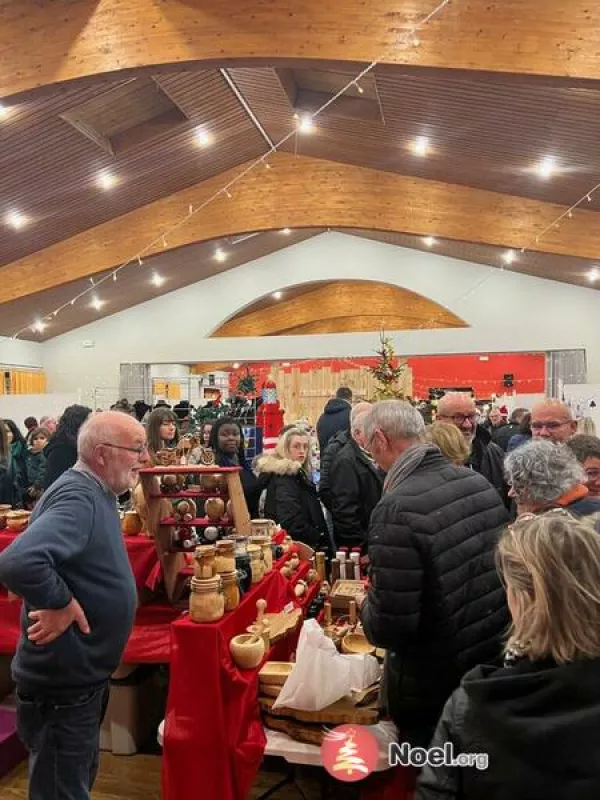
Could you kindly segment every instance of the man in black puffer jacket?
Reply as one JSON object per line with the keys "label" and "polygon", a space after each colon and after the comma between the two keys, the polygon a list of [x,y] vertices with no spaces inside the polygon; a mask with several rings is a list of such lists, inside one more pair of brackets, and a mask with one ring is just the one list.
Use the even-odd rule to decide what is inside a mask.
{"label": "man in black puffer jacket", "polygon": [[495,570],[494,551],[498,536],[509,518],[497,491],[477,472],[450,463],[436,447],[419,443],[425,426],[420,413],[409,404],[398,400],[377,403],[365,421],[365,435],[370,451],[381,468],[387,472],[382,499],[372,513],[368,537],[368,553],[371,564],[371,585],[360,612],[366,635],[373,644],[387,649],[384,697],[388,711],[401,732],[401,737],[414,745],[427,746],[445,702],[466,671],[480,663],[493,663],[501,660],[502,642],[509,620],[504,591]]}
{"label": "man in black puffer jacket", "polygon": [[326,447],[332,437],[339,431],[349,432],[350,416],[352,397],[352,390],[346,387],[340,387],[336,392],[336,397],[329,400],[325,406],[324,411],[319,418],[316,425],[317,435],[319,443],[320,452],[324,453]]}

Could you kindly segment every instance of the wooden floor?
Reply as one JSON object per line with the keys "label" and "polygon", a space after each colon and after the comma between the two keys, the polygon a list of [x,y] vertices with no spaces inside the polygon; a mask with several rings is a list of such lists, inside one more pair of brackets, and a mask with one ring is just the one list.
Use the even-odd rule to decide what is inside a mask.
{"label": "wooden floor", "polygon": [[[94,790],[92,794],[93,800],[161,800],[160,787],[161,756],[155,755],[115,756],[102,752],[100,767]],[[27,771],[25,761],[0,781],[0,800],[27,800]],[[284,777],[278,762],[270,762],[261,771],[248,800],[254,800]],[[316,800],[321,797],[318,785],[317,776],[313,770],[304,770],[299,780],[306,800]],[[301,796],[294,786],[283,786],[273,797],[273,800],[300,800]],[[208,798],[205,800],[217,800],[217,798]]]}

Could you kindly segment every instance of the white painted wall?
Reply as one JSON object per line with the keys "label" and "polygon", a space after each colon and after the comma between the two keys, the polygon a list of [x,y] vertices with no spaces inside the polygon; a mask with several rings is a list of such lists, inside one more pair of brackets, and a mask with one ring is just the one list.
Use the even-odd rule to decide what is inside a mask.
{"label": "white painted wall", "polygon": [[26,417],[32,416],[39,420],[44,416],[50,416],[59,417],[67,406],[81,402],[81,395],[77,393],[51,393],[38,395],[0,395],[0,419],[13,419],[25,434],[23,422]]}
{"label": "white painted wall", "polygon": [[[288,359],[372,355],[378,342],[376,334],[345,334],[209,340],[205,338],[224,321],[258,298],[286,287],[317,280],[366,279],[396,284],[431,298],[464,319],[470,327],[465,329],[402,331],[394,336],[397,352],[404,355],[482,352],[536,351],[587,348],[589,382],[600,382],[600,350],[597,346],[600,294],[596,291],[491,268],[429,253],[423,253],[338,233],[327,233],[81,328],[44,344],[44,361],[51,391],[68,391],[95,386],[118,386],[119,362],[172,363],[224,360]],[[95,347],[87,350],[82,347],[83,340],[94,340]],[[369,304],[368,289],[363,302]]]}
{"label": "white painted wall", "polygon": [[33,367],[43,367],[43,345],[40,343],[8,338],[0,336],[0,366]]}

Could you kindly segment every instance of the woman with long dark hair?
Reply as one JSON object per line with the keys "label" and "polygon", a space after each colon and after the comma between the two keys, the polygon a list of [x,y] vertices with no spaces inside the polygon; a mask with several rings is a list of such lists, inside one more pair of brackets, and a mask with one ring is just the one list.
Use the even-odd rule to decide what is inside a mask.
{"label": "woman with long dark hair", "polygon": [[21,487],[19,483],[15,464],[12,458],[10,445],[9,445],[5,428],[3,424],[0,427],[0,504],[8,504],[14,507],[21,507]]}
{"label": "woman with long dark hair", "polygon": [[62,474],[73,466],[77,460],[77,439],[79,431],[83,423],[92,412],[90,408],[75,404],[66,408],[60,418],[56,431],[45,448],[44,453],[46,461],[42,484],[44,490],[54,483]]}
{"label": "woman with long dark hair", "polygon": [[216,465],[225,467],[238,466],[242,468],[240,475],[243,490],[251,518],[256,518],[258,514],[258,504],[260,493],[260,488],[257,480],[247,463],[245,456],[243,436],[240,424],[231,417],[223,417],[215,421],[210,434],[210,448],[214,453]]}
{"label": "woman with long dark hair", "polygon": [[4,419],[3,422],[11,452],[12,459],[16,470],[19,483],[23,489],[26,485],[26,476],[27,472],[26,467],[27,445],[25,438],[14,421],[11,419]]}

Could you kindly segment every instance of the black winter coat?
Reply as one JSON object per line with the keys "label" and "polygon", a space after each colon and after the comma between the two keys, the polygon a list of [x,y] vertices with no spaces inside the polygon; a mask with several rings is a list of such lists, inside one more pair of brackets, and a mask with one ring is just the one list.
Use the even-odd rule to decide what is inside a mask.
{"label": "black winter coat", "polygon": [[369,459],[354,440],[350,439],[340,450],[330,466],[329,481],[334,539],[337,548],[344,546],[349,547],[360,546],[366,553],[366,545],[370,516],[381,497],[384,475]]}
{"label": "black winter coat", "polygon": [[286,530],[293,540],[303,542],[314,549],[327,548],[327,528],[315,486],[302,469],[300,463],[272,455],[263,455],[257,462],[260,485],[266,484],[266,497],[264,511],[265,517],[274,520]]}
{"label": "black winter coat", "polygon": [[477,426],[475,439],[473,440],[472,451],[468,466],[485,477],[497,490],[507,508],[511,508],[512,502],[508,495],[508,487],[504,478],[504,451],[491,440],[491,436],[482,426]]}
{"label": "black winter coat", "polygon": [[442,746],[449,741],[453,743],[455,757],[459,752],[488,754],[488,767],[484,771],[475,768],[425,767],[420,777],[415,800],[599,800],[600,790],[600,658],[558,666],[550,661],[537,663],[524,660],[505,668],[478,667],[467,675],[447,703],[431,746]]}
{"label": "black winter coat", "polygon": [[320,500],[330,512],[331,510],[330,473],[332,464],[343,447],[349,441],[350,436],[348,431],[338,431],[329,441],[324,452],[321,452],[320,459],[320,475],[318,491]]}
{"label": "black winter coat", "polygon": [[72,442],[64,438],[59,438],[53,437],[45,447],[44,451],[46,462],[43,480],[43,486],[44,490],[49,488],[59,477],[76,463],[77,459],[77,446],[75,437]]}
{"label": "black winter coat", "polygon": [[494,551],[499,534],[509,518],[498,494],[482,476],[467,468],[451,464],[439,451],[431,450],[412,473],[395,488],[384,495],[372,514],[368,538],[368,553],[371,564],[371,585],[361,611],[365,633],[372,643],[388,650],[385,679],[388,711],[405,739],[421,746],[427,746],[446,700],[467,670],[482,662],[492,663],[501,657],[502,642],[509,620],[505,597],[494,563]]}
{"label": "black winter coat", "polygon": [[15,462],[11,458],[10,462],[0,464],[0,504],[9,504],[14,507],[22,508],[22,492],[23,488],[20,484]]}
{"label": "black winter coat", "polygon": [[351,407],[350,403],[341,399],[335,398],[328,401],[324,409],[323,414],[319,417],[316,427],[320,450],[323,453],[330,439],[339,431],[344,431],[349,432]]}

